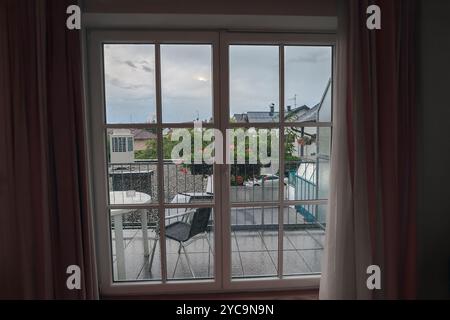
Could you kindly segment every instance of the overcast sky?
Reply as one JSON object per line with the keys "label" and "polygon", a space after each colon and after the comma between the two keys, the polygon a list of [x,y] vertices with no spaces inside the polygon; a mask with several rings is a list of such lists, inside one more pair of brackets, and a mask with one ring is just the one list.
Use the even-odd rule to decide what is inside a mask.
{"label": "overcast sky", "polygon": [[[156,117],[155,96],[154,45],[128,45],[105,45],[104,51],[105,63],[105,81],[107,113],[107,123],[139,123],[153,121]],[[207,45],[161,45],[163,122],[180,122],[191,121],[197,118],[204,120],[211,118],[212,112],[211,47]],[[278,111],[278,87],[279,77],[278,64],[278,46],[230,46],[230,108],[231,115],[248,111],[268,111],[271,103],[275,104]],[[331,74],[331,49],[326,47],[296,47],[286,47],[285,56],[286,66],[285,73],[286,105],[294,105],[294,95],[297,95],[297,106],[305,105],[312,107],[320,101]]]}

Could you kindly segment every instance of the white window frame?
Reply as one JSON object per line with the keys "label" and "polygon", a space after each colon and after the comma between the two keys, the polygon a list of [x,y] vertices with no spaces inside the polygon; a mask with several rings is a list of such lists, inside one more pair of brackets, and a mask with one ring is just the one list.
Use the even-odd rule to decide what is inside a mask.
{"label": "white window frame", "polygon": [[[260,291],[264,290],[314,289],[319,287],[320,275],[312,275],[297,277],[283,276],[282,256],[283,248],[283,210],[279,210],[278,276],[270,278],[231,280],[231,237],[229,215],[231,205],[225,195],[229,195],[229,167],[225,165],[214,165],[214,186],[223,186],[221,192],[216,192],[213,207],[215,215],[214,236],[214,266],[215,280],[166,281],[167,276],[165,256],[164,219],[160,219],[161,235],[163,241],[159,241],[161,253],[162,281],[114,282],[111,257],[110,222],[108,199],[106,145],[105,128],[138,128],[145,125],[133,124],[106,125],[102,46],[106,43],[144,43],[155,44],[157,123],[144,126],[157,129],[159,150],[158,155],[158,171],[163,173],[162,160],[162,129],[167,127],[176,128],[190,127],[185,123],[162,123],[161,102],[160,63],[160,44],[212,44],[213,94],[213,113],[214,123],[204,124],[205,128],[216,128],[224,132],[226,128],[241,127],[280,128],[280,139],[284,138],[284,128],[282,124],[257,124],[229,123],[228,52],[228,44],[245,44],[278,45],[280,64],[279,106],[284,106],[284,45],[333,46],[333,85],[335,81],[335,34],[280,33],[207,31],[159,31],[89,30],[87,34],[87,58],[86,79],[88,90],[88,145],[90,152],[91,181],[93,188],[93,199],[97,258],[101,295],[110,295],[182,293],[234,292],[242,290]],[[160,203],[136,206],[143,209],[158,209],[159,213],[164,213],[164,208],[172,206],[163,203],[163,174],[158,174]],[[280,194],[277,204],[281,208],[294,203],[284,200],[283,187],[283,179],[280,179]],[[284,142],[280,144],[280,173],[284,166]],[[315,123],[287,123],[286,126],[322,126]],[[211,207],[211,205],[181,204],[177,207]],[[326,204],[328,201],[308,201],[308,204]],[[267,205],[266,203],[241,204],[247,206]],[[280,107],[280,120],[284,115],[284,108]],[[323,125],[332,127],[331,123]],[[297,200],[295,204],[303,203]]]}

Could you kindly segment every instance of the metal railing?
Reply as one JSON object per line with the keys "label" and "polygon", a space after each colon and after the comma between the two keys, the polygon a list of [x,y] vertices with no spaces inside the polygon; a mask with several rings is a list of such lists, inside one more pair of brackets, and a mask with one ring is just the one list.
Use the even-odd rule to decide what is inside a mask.
{"label": "metal railing", "polygon": [[[164,202],[180,204],[184,203],[201,202],[202,200],[188,194],[200,195],[205,194],[212,191],[206,189],[211,188],[212,170],[211,166],[192,166],[180,164],[176,164],[171,160],[164,160]],[[125,191],[132,190],[150,195],[153,203],[158,201],[157,161],[138,161],[131,163],[109,164],[109,179],[110,191]],[[279,180],[264,180],[261,176],[261,168],[246,166],[240,168],[231,166],[230,197],[232,203],[255,202],[277,202],[279,194]],[[231,208],[230,216],[232,230],[269,230],[278,228],[278,208],[273,208],[269,206],[256,206],[252,208]],[[296,200],[300,201],[317,200],[318,191],[317,182],[313,180],[317,175],[316,169],[305,169],[302,176],[297,169],[289,171],[285,180],[285,193],[287,200]],[[312,227],[318,220],[319,205],[300,205],[284,208],[284,223],[287,229],[296,228]],[[138,227],[140,223],[140,212],[131,212],[124,217],[124,228],[131,228]],[[157,214],[149,213],[149,225],[157,223]],[[315,166],[312,162],[308,163],[304,162],[305,166]],[[212,196],[206,200],[212,202]],[[305,176],[307,171],[310,176]]]}

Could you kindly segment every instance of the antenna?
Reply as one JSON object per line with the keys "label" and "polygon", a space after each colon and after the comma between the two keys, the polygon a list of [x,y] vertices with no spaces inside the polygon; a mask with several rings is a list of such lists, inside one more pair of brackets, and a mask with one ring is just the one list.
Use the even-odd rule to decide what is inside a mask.
{"label": "antenna", "polygon": [[294,103],[294,107],[296,110],[297,106],[297,94],[295,94],[293,98],[287,100],[292,101],[293,99]]}

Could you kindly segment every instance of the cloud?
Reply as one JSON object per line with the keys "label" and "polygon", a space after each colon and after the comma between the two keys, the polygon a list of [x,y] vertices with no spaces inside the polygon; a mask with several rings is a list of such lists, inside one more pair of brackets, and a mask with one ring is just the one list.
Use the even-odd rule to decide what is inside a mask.
{"label": "cloud", "polygon": [[142,68],[145,72],[152,73],[153,71],[153,69],[144,65],[143,64]]}
{"label": "cloud", "polygon": [[128,90],[133,90],[145,87],[147,86],[143,85],[128,84],[125,82],[117,78],[111,77],[110,75],[106,75],[106,79],[107,83],[113,86]]}
{"label": "cloud", "polygon": [[124,61],[124,63],[131,67],[135,69],[137,69],[137,66],[131,61],[128,60]]}
{"label": "cloud", "polygon": [[[212,114],[212,88],[211,51],[210,46],[179,45],[161,45],[163,120],[169,122],[189,121],[197,117],[197,110],[201,119],[209,119]],[[107,102],[111,111],[110,117],[119,122],[129,122],[131,117],[136,121],[145,121],[154,106],[155,97],[154,76],[154,49],[149,45],[113,45],[105,51],[105,58],[107,89]],[[230,75],[230,108],[232,113],[267,110],[270,103],[279,104],[278,79],[278,47],[268,46],[233,46],[231,54],[230,67],[232,71]],[[286,50],[285,91],[286,104],[291,104],[290,98],[297,94],[297,105],[313,106],[320,101],[331,73],[331,62],[332,50],[328,47],[314,47],[288,46]]]}
{"label": "cloud", "polygon": [[311,47],[294,47],[287,50],[287,63],[320,63],[329,60],[331,55],[331,51],[329,48]]}

